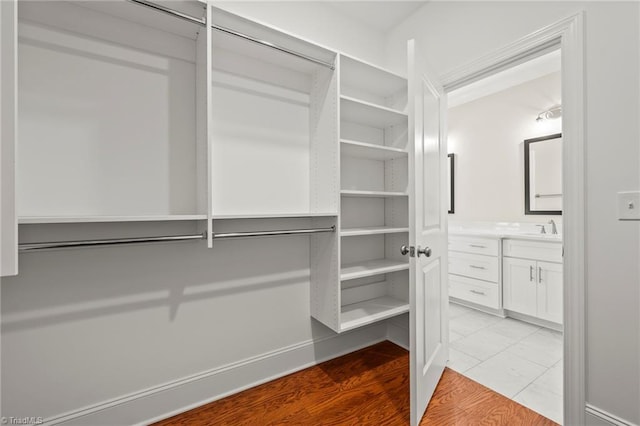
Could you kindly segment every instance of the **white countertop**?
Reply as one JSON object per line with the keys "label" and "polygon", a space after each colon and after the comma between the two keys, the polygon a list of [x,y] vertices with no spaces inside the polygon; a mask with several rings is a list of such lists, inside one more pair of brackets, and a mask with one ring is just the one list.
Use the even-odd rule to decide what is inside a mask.
{"label": "white countertop", "polygon": [[[479,224],[451,224],[448,229],[449,235],[472,236],[500,239],[506,238],[539,241],[553,242],[562,243],[562,233],[554,234],[548,233],[542,234],[536,224],[495,223],[481,223]],[[545,227],[550,228],[550,225],[545,224]],[[559,223],[558,227],[561,232],[561,226]]]}

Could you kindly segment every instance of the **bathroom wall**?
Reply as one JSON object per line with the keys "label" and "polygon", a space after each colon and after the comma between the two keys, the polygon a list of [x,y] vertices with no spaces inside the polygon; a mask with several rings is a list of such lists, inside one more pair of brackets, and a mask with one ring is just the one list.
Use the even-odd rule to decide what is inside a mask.
{"label": "bathroom wall", "polygon": [[535,118],[542,111],[561,103],[561,79],[558,71],[449,109],[448,116],[448,153],[455,153],[455,213],[448,216],[451,221],[483,221],[547,223],[551,219],[561,222],[561,216],[524,215],[524,140],[561,132],[561,119],[536,122]]}

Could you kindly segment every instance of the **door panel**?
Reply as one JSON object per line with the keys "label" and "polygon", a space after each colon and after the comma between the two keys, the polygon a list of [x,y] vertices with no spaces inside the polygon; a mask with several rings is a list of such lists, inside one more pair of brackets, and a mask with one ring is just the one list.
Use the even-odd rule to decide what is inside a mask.
{"label": "door panel", "polygon": [[543,319],[559,323],[563,323],[563,268],[561,264],[542,262],[537,262],[538,282],[538,316]]}
{"label": "door panel", "polygon": [[425,314],[425,318],[424,323],[431,325],[424,328],[425,332],[424,339],[425,345],[423,362],[426,367],[430,364],[430,359],[437,355],[442,345],[442,324],[440,300],[441,300],[441,274],[440,259],[428,264],[423,270],[423,278],[425,286],[425,290],[423,293],[423,305],[421,309]]}
{"label": "door panel", "polygon": [[503,258],[503,269],[504,305],[505,308],[512,311],[534,316],[537,314],[536,309],[537,289],[536,266],[536,262],[526,260],[510,258]]}
{"label": "door panel", "polygon": [[428,71],[424,60],[416,49],[415,41],[408,42],[409,74],[409,132],[412,137],[410,141],[410,186],[409,190],[410,244],[416,249],[410,261],[410,340],[411,424],[416,426],[421,419],[444,369],[448,357],[447,230],[446,204],[444,200],[446,179],[443,175],[447,151],[446,146],[444,116],[446,105],[442,88]]}

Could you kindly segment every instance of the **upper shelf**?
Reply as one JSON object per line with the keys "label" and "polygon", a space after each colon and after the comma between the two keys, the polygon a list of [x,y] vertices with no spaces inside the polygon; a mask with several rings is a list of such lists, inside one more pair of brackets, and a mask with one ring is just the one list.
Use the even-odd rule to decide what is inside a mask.
{"label": "upper shelf", "polygon": [[203,220],[207,220],[207,215],[147,215],[143,216],[27,216],[19,217],[18,224],[51,224],[74,223],[100,223],[123,222],[150,222],[155,221],[159,222],[168,221],[182,221]]}
{"label": "upper shelf", "polygon": [[337,217],[337,212],[317,213],[306,213],[302,212],[300,213],[286,213],[264,214],[258,214],[250,215],[252,214],[220,215],[213,215],[213,220],[222,220],[245,219],[268,219],[291,218],[303,218],[326,217]]}
{"label": "upper shelf", "polygon": [[397,74],[379,67],[344,55],[340,55],[341,83],[344,87],[352,88],[374,94],[381,98],[387,98],[402,92],[407,92],[407,79]]}
{"label": "upper shelf", "polygon": [[346,121],[377,128],[384,128],[395,125],[408,123],[408,115],[402,112],[396,110],[346,96],[340,96],[341,114],[341,118]]}
{"label": "upper shelf", "polygon": [[349,140],[341,140],[341,153],[347,156],[376,160],[380,160],[384,161],[408,156],[408,152],[404,149],[392,147]]}

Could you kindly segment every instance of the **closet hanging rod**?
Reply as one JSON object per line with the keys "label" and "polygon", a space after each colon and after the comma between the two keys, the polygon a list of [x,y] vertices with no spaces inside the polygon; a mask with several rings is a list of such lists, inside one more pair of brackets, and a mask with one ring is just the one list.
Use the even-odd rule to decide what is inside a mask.
{"label": "closet hanging rod", "polygon": [[144,0],[128,0],[131,2],[140,5],[148,7],[153,9],[173,16],[202,26],[206,25],[206,18],[198,18],[178,11],[165,6]]}
{"label": "closet hanging rod", "polygon": [[[27,243],[19,244],[19,251],[31,251],[52,249],[75,248],[117,245],[142,244],[146,243],[184,241],[197,240],[206,240],[207,236],[206,232],[201,234],[149,237],[145,237],[110,239],[83,240],[71,241],[49,242]],[[211,236],[215,239],[225,239],[255,237],[306,234],[322,233],[327,232],[335,232],[335,225],[328,228],[316,228],[284,230],[262,231],[235,232],[225,233],[215,233]]]}
{"label": "closet hanging rod", "polygon": [[81,240],[73,241],[45,242],[19,244],[19,251],[28,251],[65,248],[76,248],[100,246],[121,245],[138,244],[160,242],[185,241],[192,240],[201,240],[206,239],[206,233],[201,234],[168,236],[127,238],[111,239]]}
{"label": "closet hanging rod", "polygon": [[[224,27],[213,24],[210,26],[215,30],[229,34],[282,52],[317,64],[328,68],[334,71],[335,67],[334,64],[288,49],[273,43],[250,36],[225,27]],[[128,0],[133,3],[151,8],[158,11],[163,12],[199,25],[204,26],[206,25],[206,18],[198,18],[158,4],[144,0]]]}

